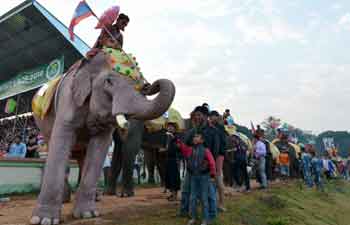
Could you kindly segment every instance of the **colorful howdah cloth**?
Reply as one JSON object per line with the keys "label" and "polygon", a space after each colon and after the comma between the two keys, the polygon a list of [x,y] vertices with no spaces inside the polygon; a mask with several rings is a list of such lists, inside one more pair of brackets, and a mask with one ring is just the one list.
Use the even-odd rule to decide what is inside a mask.
{"label": "colorful howdah cloth", "polygon": [[32,108],[34,115],[41,119],[44,119],[48,112],[51,106],[56,90],[58,84],[61,78],[61,76],[60,76],[56,78],[43,85],[39,90],[34,97],[32,101]]}

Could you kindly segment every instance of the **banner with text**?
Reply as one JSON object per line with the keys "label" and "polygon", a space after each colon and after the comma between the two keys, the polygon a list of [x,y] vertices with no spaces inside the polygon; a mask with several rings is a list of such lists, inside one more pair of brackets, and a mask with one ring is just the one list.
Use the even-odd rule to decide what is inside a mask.
{"label": "banner with text", "polygon": [[62,74],[64,69],[64,58],[62,57],[54,60],[49,63],[50,64],[40,66],[34,69],[22,72],[17,75],[11,79],[0,83],[0,100],[2,100],[18,94],[26,92],[37,88],[41,86],[51,80]]}

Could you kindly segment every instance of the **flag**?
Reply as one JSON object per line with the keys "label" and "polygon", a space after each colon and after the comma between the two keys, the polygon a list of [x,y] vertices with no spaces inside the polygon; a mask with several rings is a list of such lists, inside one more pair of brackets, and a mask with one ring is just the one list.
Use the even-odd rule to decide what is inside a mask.
{"label": "flag", "polygon": [[80,22],[84,19],[90,16],[95,15],[89,6],[85,1],[86,0],[82,0],[79,4],[75,10],[73,17],[70,24],[69,29],[70,38],[73,42],[74,40],[74,27]]}
{"label": "flag", "polygon": [[108,26],[113,24],[118,17],[120,11],[120,7],[118,6],[113,6],[105,11],[100,18],[97,25],[96,25],[95,29],[100,29]]}
{"label": "flag", "polygon": [[256,130],[252,121],[250,121],[251,123],[251,129],[253,134],[257,133],[256,132]]}
{"label": "flag", "polygon": [[12,99],[8,99],[6,103],[5,109],[4,111],[9,114],[10,113],[14,113],[16,108],[17,103],[14,99],[10,98]]}

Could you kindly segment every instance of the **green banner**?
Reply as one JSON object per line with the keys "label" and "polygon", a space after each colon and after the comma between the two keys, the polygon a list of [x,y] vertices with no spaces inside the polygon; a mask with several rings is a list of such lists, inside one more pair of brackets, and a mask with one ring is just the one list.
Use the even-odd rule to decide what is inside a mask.
{"label": "green banner", "polygon": [[39,87],[63,73],[64,67],[64,58],[63,57],[53,60],[49,64],[40,66],[34,69],[22,72],[17,75],[11,79],[0,83],[0,100],[22,93],[32,90]]}

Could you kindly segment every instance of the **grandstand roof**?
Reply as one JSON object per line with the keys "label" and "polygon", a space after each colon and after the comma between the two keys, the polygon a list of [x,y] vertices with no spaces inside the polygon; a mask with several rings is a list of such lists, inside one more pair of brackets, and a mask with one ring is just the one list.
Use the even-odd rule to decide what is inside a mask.
{"label": "grandstand roof", "polygon": [[41,65],[46,64],[55,59],[63,55],[66,69],[85,54],[89,50],[89,46],[78,37],[72,42],[69,38],[68,28],[47,10],[35,0],[27,0],[0,17],[0,83],[7,80],[22,71],[34,68]]}

